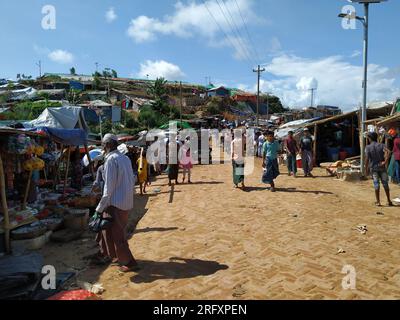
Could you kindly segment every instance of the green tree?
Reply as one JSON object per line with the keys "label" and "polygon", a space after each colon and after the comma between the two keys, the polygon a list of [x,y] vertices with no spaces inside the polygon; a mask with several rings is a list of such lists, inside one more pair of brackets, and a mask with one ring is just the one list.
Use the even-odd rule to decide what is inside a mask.
{"label": "green tree", "polygon": [[269,108],[269,112],[270,114],[277,113],[282,113],[286,112],[286,110],[283,106],[279,97],[272,95],[262,95],[261,97],[260,95],[260,100],[263,104],[267,104],[268,102]]}
{"label": "green tree", "polygon": [[80,93],[82,92],[81,90],[71,89],[70,89],[67,95],[67,98],[70,103],[74,104],[78,102]]}
{"label": "green tree", "polygon": [[148,94],[153,97],[153,102],[151,106],[154,112],[157,112],[162,115],[169,115],[170,111],[170,109],[168,103],[168,97],[167,93],[168,91],[166,87],[167,81],[163,78],[157,78],[153,85],[148,89]]}
{"label": "green tree", "polygon": [[143,127],[149,129],[158,127],[168,121],[168,117],[159,113],[160,112],[155,112],[152,107],[153,106],[143,106],[141,110],[138,117],[139,124]]}
{"label": "green tree", "polygon": [[72,67],[70,70],[70,74],[72,75],[76,75],[76,71],[75,67]]}
{"label": "green tree", "polygon": [[111,73],[113,78],[118,78],[118,74],[117,73],[113,68],[111,71]]}
{"label": "green tree", "polygon": [[98,90],[101,84],[101,82],[100,77],[98,72],[97,71],[95,75],[94,73],[94,86],[95,90]]}

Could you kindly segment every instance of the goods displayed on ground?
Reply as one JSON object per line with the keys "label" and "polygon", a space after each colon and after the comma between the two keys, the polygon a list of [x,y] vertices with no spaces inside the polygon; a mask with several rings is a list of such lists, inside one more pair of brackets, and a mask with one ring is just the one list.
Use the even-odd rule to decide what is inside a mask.
{"label": "goods displayed on ground", "polygon": [[[92,180],[86,180],[86,186],[82,190],[83,178],[78,188],[72,183],[76,177],[80,178],[75,164],[80,163],[82,150],[78,146],[84,144],[83,152],[85,153],[88,164],[92,164],[85,138],[68,141],[78,133],[82,136],[86,135],[77,129],[69,130],[59,130],[42,128],[37,131],[27,131],[8,128],[2,128],[0,132],[0,184],[1,194],[0,225],[1,235],[4,239],[7,252],[28,250],[39,249],[46,243],[52,239],[57,239],[56,234],[66,228],[78,233],[86,230],[91,208],[95,207],[99,199],[99,195],[91,192]],[[79,152],[79,158],[71,156],[71,152]],[[50,136],[49,132],[55,136]]]}
{"label": "goods displayed on ground", "polygon": [[360,168],[359,160],[353,160],[341,161],[342,160],[331,163],[321,163],[319,167],[326,169],[326,172],[333,177],[335,177],[344,181],[360,181],[362,174]]}

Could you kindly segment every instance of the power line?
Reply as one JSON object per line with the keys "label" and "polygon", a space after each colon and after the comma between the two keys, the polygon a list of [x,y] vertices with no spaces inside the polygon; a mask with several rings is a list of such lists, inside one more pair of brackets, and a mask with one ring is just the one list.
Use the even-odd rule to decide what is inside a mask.
{"label": "power line", "polygon": [[[257,62],[250,56],[252,55],[243,40],[243,38],[237,26],[231,13],[223,0],[221,0],[222,4],[223,5],[220,4],[219,0],[215,0],[220,8],[221,12],[222,12],[225,19],[228,23],[231,29],[232,32],[236,34],[238,42],[244,51],[246,56],[249,60],[250,61],[256,65],[257,65]],[[221,6],[223,6],[229,15],[231,19],[231,20],[228,19],[224,12]]]}
{"label": "power line", "polygon": [[247,24],[245,20],[239,5],[238,4],[237,0],[234,0],[238,9],[239,13],[246,31],[248,37],[253,48],[257,58],[260,63],[261,63],[261,60],[254,42],[252,38],[248,29]]}
{"label": "power line", "polygon": [[223,28],[221,26],[218,21],[215,17],[214,15],[209,8],[205,0],[202,0],[203,3],[209,14],[212,18],[220,30],[224,35],[227,40],[231,43],[232,47],[238,50],[238,48],[232,40],[227,34]]}
{"label": "power line", "polygon": [[252,71],[257,73],[257,113],[256,124],[258,128],[259,122],[259,116],[260,94],[260,81],[261,73],[266,71],[265,67],[264,69],[263,67],[262,70],[260,65],[257,66],[259,67],[255,70]]}

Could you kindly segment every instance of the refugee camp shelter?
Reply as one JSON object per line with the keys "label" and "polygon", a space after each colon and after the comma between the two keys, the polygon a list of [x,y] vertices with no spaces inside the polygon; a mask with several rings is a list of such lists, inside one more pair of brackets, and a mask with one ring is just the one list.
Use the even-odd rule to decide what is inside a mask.
{"label": "refugee camp shelter", "polygon": [[63,106],[65,107],[53,108],[49,108],[45,109],[41,115],[37,119],[24,123],[24,127],[28,128],[47,127],[63,129],[76,129],[80,128],[87,132],[90,131],[86,123],[83,111],[83,108],[79,107],[71,106]]}
{"label": "refugee camp shelter", "polygon": [[359,125],[357,111],[353,111],[344,114],[319,120],[309,123],[304,126],[309,128],[314,137],[314,159],[316,164],[318,165],[323,162],[332,162],[350,157],[355,156],[360,154],[359,133]]}
{"label": "refugee camp shelter", "polygon": [[[315,163],[318,165],[323,162],[333,162],[360,155],[360,144],[361,110],[356,110],[343,114],[315,121],[307,124],[306,127],[308,127],[314,136],[314,155]],[[367,120],[390,115],[393,108],[393,104],[382,102],[384,103],[371,104],[367,110]]]}
{"label": "refugee camp shelter", "polygon": [[218,96],[219,97],[230,97],[230,91],[224,87],[222,85],[221,87],[209,89],[207,92],[207,96],[210,97]]}

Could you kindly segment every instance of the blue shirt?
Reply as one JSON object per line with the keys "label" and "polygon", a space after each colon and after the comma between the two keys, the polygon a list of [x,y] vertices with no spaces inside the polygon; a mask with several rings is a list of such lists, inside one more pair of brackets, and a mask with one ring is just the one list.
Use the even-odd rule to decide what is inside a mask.
{"label": "blue shirt", "polygon": [[268,141],[265,142],[263,146],[263,154],[266,155],[267,158],[272,159],[272,160],[277,159],[280,146],[279,142],[276,139],[275,141],[271,143]]}

